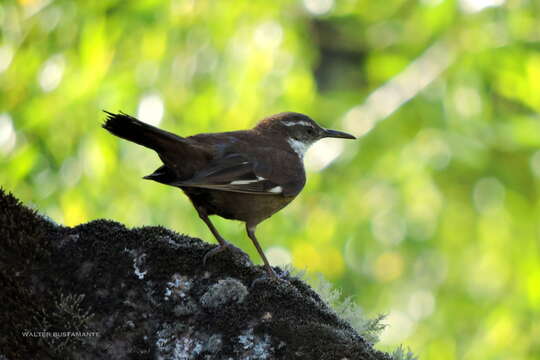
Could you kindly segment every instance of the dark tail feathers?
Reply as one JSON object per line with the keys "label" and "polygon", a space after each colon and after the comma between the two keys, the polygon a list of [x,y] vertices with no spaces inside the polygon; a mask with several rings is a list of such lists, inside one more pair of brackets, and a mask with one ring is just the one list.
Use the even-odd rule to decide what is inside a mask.
{"label": "dark tail feathers", "polygon": [[173,142],[183,141],[182,137],[176,135],[140,121],[133,117],[121,112],[118,114],[111,113],[107,111],[103,111],[108,115],[106,120],[102,125],[102,127],[114,135],[127,140],[149,148],[158,151],[165,149],[167,145]]}
{"label": "dark tail feathers", "polygon": [[152,180],[161,183],[165,184],[169,184],[177,180],[178,180],[178,178],[176,174],[170,169],[165,165],[163,165],[151,174],[143,177],[143,179]]}

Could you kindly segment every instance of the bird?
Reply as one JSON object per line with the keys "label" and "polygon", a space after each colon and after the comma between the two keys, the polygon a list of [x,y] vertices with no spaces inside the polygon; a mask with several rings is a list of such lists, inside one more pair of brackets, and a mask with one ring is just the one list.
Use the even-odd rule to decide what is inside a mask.
{"label": "bird", "polygon": [[124,139],[155,151],[163,163],[157,170],[142,178],[181,189],[190,200],[199,216],[217,240],[218,246],[207,252],[203,259],[204,265],[211,256],[224,250],[237,248],[221,236],[208,216],[214,215],[244,222],[247,234],[263,261],[268,276],[274,280],[278,277],[266,257],[255,234],[257,225],[285,207],[300,193],[306,183],[306,174],[303,162],[304,155],[312,144],[323,138],[356,139],[353,135],[341,131],[325,129],[308,116],[297,112],[284,112],[269,116],[261,120],[252,129],[235,131],[199,134],[183,137],[148,124],[122,112],[112,113],[105,110],[107,117],[102,127],[115,136]]}

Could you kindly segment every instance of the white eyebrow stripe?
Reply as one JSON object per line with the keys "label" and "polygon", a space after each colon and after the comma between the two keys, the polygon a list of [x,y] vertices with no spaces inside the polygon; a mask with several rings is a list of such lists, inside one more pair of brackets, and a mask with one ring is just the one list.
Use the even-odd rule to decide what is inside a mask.
{"label": "white eyebrow stripe", "polygon": [[282,189],[283,190],[281,186],[277,186],[275,187],[274,187],[268,190],[267,191],[271,193],[282,193]]}
{"label": "white eyebrow stripe", "polygon": [[299,125],[313,127],[313,124],[309,123],[311,122],[303,121],[287,121],[282,123],[286,126],[292,126]]}

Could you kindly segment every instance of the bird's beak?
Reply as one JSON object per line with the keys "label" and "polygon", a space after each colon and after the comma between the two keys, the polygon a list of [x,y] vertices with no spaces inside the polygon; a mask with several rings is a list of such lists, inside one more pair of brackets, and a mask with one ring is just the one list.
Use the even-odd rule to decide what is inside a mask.
{"label": "bird's beak", "polygon": [[350,134],[336,130],[324,129],[323,136],[324,137],[338,138],[351,139],[356,139],[356,137]]}

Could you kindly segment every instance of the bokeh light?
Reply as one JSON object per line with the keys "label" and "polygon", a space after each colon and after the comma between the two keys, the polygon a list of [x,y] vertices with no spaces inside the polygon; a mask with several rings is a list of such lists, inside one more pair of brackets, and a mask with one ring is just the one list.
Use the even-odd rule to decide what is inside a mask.
{"label": "bokeh light", "polygon": [[[0,185],[60,224],[73,225],[104,217],[132,226],[159,225],[213,242],[211,235],[181,191],[141,179],[161,165],[155,153],[110,136],[100,126],[106,116],[101,110],[122,111],[181,135],[249,128],[266,115],[287,110],[307,113],[325,127],[354,133],[359,141],[327,139],[314,145],[304,157],[308,178],[305,189],[295,201],[258,228],[258,236],[272,264],[291,264],[309,275],[320,273],[372,315],[389,313],[379,347],[388,351],[403,343],[422,359],[502,359],[533,360],[540,358],[540,197],[540,54],[540,6],[533,1],[478,0],[363,1],[308,0],[267,2],[183,0],[71,2],[58,0],[7,0],[0,3]],[[221,219],[214,220],[223,236],[248,252],[255,263],[260,261],[241,224]]]}

